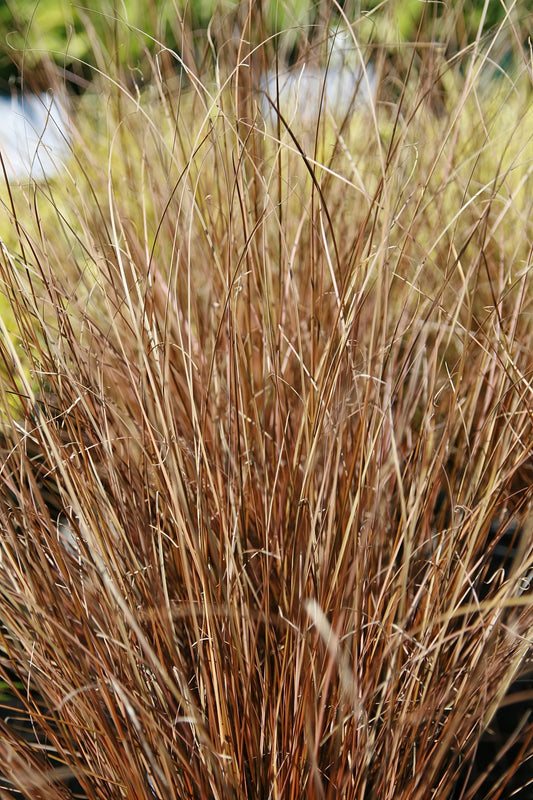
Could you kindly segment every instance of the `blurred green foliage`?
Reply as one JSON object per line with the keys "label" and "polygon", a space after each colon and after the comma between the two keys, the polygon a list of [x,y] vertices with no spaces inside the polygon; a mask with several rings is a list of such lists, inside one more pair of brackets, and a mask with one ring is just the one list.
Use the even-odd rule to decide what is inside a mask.
{"label": "blurred green foliage", "polygon": [[[158,41],[179,52],[184,20],[187,28],[199,35],[206,30],[213,16],[227,17],[244,10],[246,16],[247,4],[234,0],[154,0],[144,3],[133,0],[95,0],[90,5],[70,0],[3,0],[0,4],[0,80],[4,85],[23,68],[28,75],[47,57],[75,74],[88,76],[93,67],[106,69],[105,58],[112,59],[128,70],[142,73],[149,53],[158,52]],[[339,4],[326,0],[260,0],[251,4],[257,19],[261,17],[264,37],[291,28],[296,32],[302,28],[311,33],[313,23],[330,15],[341,17],[340,6],[350,21],[363,20],[360,30],[370,40],[394,45],[414,39],[420,26],[422,36],[444,37],[448,45],[459,49],[475,38],[479,28],[483,33],[501,23],[506,14],[503,2],[464,0],[456,3],[456,29],[444,31],[439,28],[439,19],[443,11],[443,3],[430,0],[344,0]],[[527,19],[533,9],[533,0],[523,0],[512,8],[520,30],[527,28]]]}
{"label": "blurred green foliage", "polygon": [[89,5],[69,0],[5,0],[0,6],[0,49],[2,53],[0,64],[0,76],[4,81],[22,69],[28,74],[47,58],[77,74],[87,73],[89,67],[106,67],[99,63],[99,55],[107,52],[109,56],[132,69],[136,68],[153,39],[164,40],[168,30],[169,13],[173,6],[169,3],[113,2],[109,0],[96,0]]}

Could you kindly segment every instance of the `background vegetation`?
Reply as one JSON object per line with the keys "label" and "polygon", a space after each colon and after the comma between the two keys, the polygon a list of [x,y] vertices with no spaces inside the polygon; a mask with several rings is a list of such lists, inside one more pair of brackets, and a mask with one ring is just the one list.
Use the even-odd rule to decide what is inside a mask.
{"label": "background vegetation", "polygon": [[[72,98],[71,159],[57,179],[5,183],[2,189],[0,287],[8,313],[0,317],[2,452],[0,471],[0,673],[3,683],[0,754],[1,791],[29,797],[144,798],[478,798],[527,797],[533,739],[530,669],[531,639],[533,372],[531,57],[523,3],[476,27],[461,4],[424,5],[411,41],[399,26],[399,5],[391,1],[362,14],[358,5],[316,7],[311,30],[304,24],[272,39],[268,13],[253,3],[215,9],[207,30],[186,11],[141,20],[161,43],[132,29],[118,5],[80,14],[88,48],[49,59],[23,23],[22,70],[37,55],[57,91],[82,81],[83,93]],[[309,108],[311,127],[273,96],[264,114],[264,70],[327,65],[331,24],[344,28],[364,81],[370,59],[376,77],[373,101],[342,117],[318,99]],[[167,49],[163,19],[180,47]]]}
{"label": "background vegetation", "polygon": [[[0,60],[0,77],[6,87],[10,79],[18,78],[23,67],[28,81],[32,76],[38,80],[42,60],[51,56],[57,65],[80,77],[90,78],[94,67],[105,67],[95,57],[103,42],[110,64],[119,64],[137,84],[146,77],[148,64],[161,45],[182,53],[185,28],[193,34],[196,49],[202,46],[214,18],[227,17],[238,20],[243,6],[234,0],[200,0],[171,2],[167,0],[145,3],[122,0],[112,3],[107,0],[97,0],[88,8],[71,0],[6,0],[0,7],[0,39],[3,54]],[[512,18],[518,18],[519,28],[527,38],[527,19],[533,8],[531,0],[509,5],[481,0],[462,0],[454,4],[454,14],[448,13],[447,4],[414,0],[398,0],[338,3],[325,0],[313,3],[308,0],[264,0],[255,6],[264,39],[283,31],[296,49],[303,39],[312,39],[320,30],[320,22],[327,18],[334,25],[340,23],[345,9],[349,19],[358,19],[358,36],[373,44],[393,46],[424,38],[445,44],[449,50],[461,50],[483,35],[495,30],[510,10]]]}

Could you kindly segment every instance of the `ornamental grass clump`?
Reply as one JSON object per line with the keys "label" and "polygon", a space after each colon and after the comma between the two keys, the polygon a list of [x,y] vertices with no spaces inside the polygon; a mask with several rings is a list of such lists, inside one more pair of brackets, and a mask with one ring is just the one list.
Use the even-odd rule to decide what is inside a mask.
{"label": "ornamental grass clump", "polygon": [[[300,69],[310,54],[326,68],[331,29],[347,31],[372,96],[341,119],[318,98],[313,132],[286,116],[274,92],[265,115],[262,76],[284,56],[283,35],[267,36],[251,4],[214,18],[205,39],[195,38],[183,20],[183,57],[145,42],[152,78],[142,87],[101,49],[91,84],[74,102],[70,159],[58,179],[4,185],[1,231],[1,335],[0,600],[0,773],[4,795],[37,798],[279,798],[504,798],[530,780],[533,733],[531,684],[526,681],[533,632],[532,541],[533,360],[531,62],[516,7],[492,31],[454,48],[436,34],[457,29],[460,11],[419,21],[417,39],[403,45],[373,40],[379,19],[394,23],[393,4],[359,18],[337,7],[301,33],[298,48],[290,31],[291,58]],[[114,20],[117,42],[129,32],[124,22]],[[509,731],[500,714],[513,708]]]}

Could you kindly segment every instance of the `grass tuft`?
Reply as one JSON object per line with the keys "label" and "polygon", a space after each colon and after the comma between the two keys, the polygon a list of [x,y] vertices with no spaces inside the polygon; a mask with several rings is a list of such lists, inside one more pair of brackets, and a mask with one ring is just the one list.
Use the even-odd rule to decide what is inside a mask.
{"label": "grass tuft", "polygon": [[[141,88],[101,44],[91,82],[74,103],[70,161],[57,179],[4,185],[0,269],[1,294],[0,641],[2,791],[25,797],[146,798],[503,798],[533,777],[527,765],[532,753],[531,680],[521,695],[517,681],[531,666],[533,370],[531,63],[516,5],[493,31],[455,48],[460,11],[419,22],[417,39],[399,46],[373,40],[372,14],[361,20],[338,8],[296,39],[267,36],[251,5],[239,4],[232,14],[215,16],[204,40],[183,25],[184,55],[146,52],[152,75]],[[319,97],[306,118],[284,106],[278,85],[265,105],[265,64],[288,72],[326,65],[330,25],[345,29],[360,76],[373,98],[341,116]],[[393,3],[375,18],[394,25]],[[515,709],[507,733],[501,713]]]}

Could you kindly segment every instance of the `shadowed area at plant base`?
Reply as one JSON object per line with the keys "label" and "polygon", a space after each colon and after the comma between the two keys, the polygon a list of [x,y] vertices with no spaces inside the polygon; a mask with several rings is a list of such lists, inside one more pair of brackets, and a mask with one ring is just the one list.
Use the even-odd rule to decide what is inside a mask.
{"label": "shadowed area at plant base", "polygon": [[471,796],[473,800],[485,800],[506,775],[511,774],[500,797],[505,799],[528,800],[533,796],[533,755],[531,755],[533,740],[533,668],[512,684],[503,702],[502,706],[497,712],[487,732],[482,736],[478,746],[474,765],[467,784],[459,780],[457,790],[453,796],[455,800],[465,796],[462,790],[470,786],[478,786],[476,793]]}
{"label": "shadowed area at plant base", "polygon": [[[487,729],[480,738],[472,764],[465,768],[452,796],[454,800],[460,800],[464,797],[480,800],[493,796],[494,790],[505,780],[503,792],[497,796],[505,799],[529,800],[533,795],[533,650],[520,669],[520,674],[511,684]],[[523,546],[521,539],[524,535],[511,520],[506,523],[495,521],[490,527],[490,536],[487,542],[488,568],[483,569],[483,578],[478,587],[478,595],[481,602],[488,596],[491,582],[504,580],[512,573],[514,561]],[[525,572],[519,588],[519,593],[530,595],[532,590],[531,584],[532,572]],[[477,786],[475,793],[470,790]],[[508,775],[513,776],[506,781]]]}
{"label": "shadowed area at plant base", "polygon": [[[0,745],[8,750],[4,763],[11,764],[10,768],[0,775],[0,797],[14,799],[26,797],[31,784],[32,765],[26,754],[33,752],[36,763],[34,770],[34,796],[60,800],[85,800],[87,795],[73,774],[71,766],[66,766],[63,760],[55,754],[55,746],[41,726],[40,720],[47,717],[50,713],[45,701],[41,698],[29,698],[25,687],[13,675],[14,685],[5,683],[0,701],[0,731],[3,741]],[[15,741],[24,742],[27,750],[12,747]],[[25,788],[24,792],[18,788],[20,777]],[[20,693],[20,697],[15,696],[14,688]]]}

